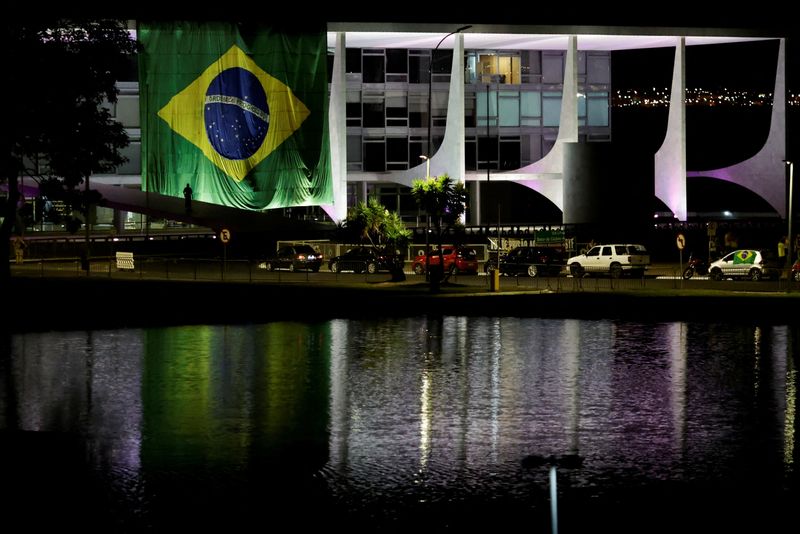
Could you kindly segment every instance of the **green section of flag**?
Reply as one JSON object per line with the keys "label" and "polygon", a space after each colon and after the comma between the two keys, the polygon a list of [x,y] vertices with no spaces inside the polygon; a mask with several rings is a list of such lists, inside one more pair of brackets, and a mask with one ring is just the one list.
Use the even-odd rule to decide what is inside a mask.
{"label": "green section of flag", "polygon": [[753,264],[756,256],[756,252],[751,250],[742,250],[734,253],[733,264]]}
{"label": "green section of flag", "polygon": [[333,203],[333,197],[328,130],[326,41],[323,27],[314,32],[280,31],[276,28],[228,23],[171,22],[142,23],[137,30],[143,48],[140,54],[140,97],[142,133],[142,183],[145,190],[180,197],[186,184],[191,184],[194,199],[244,209],[256,210]]}

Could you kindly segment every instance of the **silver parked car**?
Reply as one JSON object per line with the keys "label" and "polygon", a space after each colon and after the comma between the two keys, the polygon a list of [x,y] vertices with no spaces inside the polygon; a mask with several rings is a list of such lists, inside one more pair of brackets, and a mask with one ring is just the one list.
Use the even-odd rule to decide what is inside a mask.
{"label": "silver parked car", "polygon": [[741,249],[736,250],[713,262],[709,266],[709,279],[714,280],[722,280],[728,278],[744,278],[756,281],[763,279],[777,278],[780,274],[780,267],[771,251],[762,249]]}

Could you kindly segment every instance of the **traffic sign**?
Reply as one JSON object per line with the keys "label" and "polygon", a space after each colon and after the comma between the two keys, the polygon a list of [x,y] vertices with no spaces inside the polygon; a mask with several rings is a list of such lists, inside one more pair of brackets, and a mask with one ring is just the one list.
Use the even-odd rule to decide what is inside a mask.
{"label": "traffic sign", "polygon": [[685,249],[686,240],[683,234],[678,234],[676,241],[678,249],[681,250]]}
{"label": "traffic sign", "polygon": [[220,239],[223,244],[227,244],[230,241],[231,237],[231,233],[229,229],[225,228],[222,228],[219,234]]}

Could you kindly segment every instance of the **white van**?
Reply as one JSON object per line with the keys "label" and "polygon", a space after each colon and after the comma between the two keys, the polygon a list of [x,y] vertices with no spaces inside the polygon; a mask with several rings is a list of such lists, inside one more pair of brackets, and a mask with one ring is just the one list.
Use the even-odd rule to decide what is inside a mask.
{"label": "white van", "polygon": [[625,274],[641,277],[650,264],[650,257],[645,247],[638,244],[604,244],[594,246],[584,254],[572,257],[567,260],[567,268],[572,277],[582,277],[588,274],[608,274],[613,278],[618,278]]}

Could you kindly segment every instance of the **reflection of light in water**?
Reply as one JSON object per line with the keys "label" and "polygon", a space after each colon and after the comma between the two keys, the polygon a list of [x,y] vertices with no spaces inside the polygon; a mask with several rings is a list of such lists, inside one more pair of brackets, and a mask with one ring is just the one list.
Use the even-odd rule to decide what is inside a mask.
{"label": "reflection of light in water", "polygon": [[[794,431],[796,423],[797,371],[794,364],[792,340],[786,327],[775,327],[775,332],[773,344],[776,361],[778,354],[786,360],[785,373],[785,397],[784,434],[784,467],[787,475],[791,474],[794,468],[795,435]],[[777,334],[779,330],[783,334],[779,338]],[[779,348],[779,342],[783,343]]]}
{"label": "reflection of light in water", "polygon": [[422,372],[422,380],[420,392],[420,467],[423,471],[427,467],[427,463],[430,453],[431,406],[429,369],[423,367]]}
{"label": "reflection of light in water", "polygon": [[685,443],[685,427],[686,393],[687,325],[681,322],[667,324],[667,339],[670,361],[670,373],[672,380],[670,391],[672,409],[675,445],[682,453]]}
{"label": "reflection of light in water", "polygon": [[502,332],[500,320],[496,319],[493,325],[492,333],[494,338],[492,345],[493,348],[491,360],[491,411],[490,415],[491,423],[491,441],[492,459],[497,461],[497,448],[499,429],[499,422],[498,422],[500,398],[500,358],[502,350]]}
{"label": "reflection of light in water", "polygon": [[577,454],[579,449],[580,394],[579,396],[580,347],[581,337],[580,321],[567,320],[564,325],[562,342],[564,346],[564,361],[566,376],[566,388],[571,394],[571,400],[568,409],[570,453]]}
{"label": "reflection of light in water", "polygon": [[338,465],[344,463],[346,457],[348,433],[347,398],[347,363],[348,321],[339,319],[330,321],[330,333],[331,339],[330,354],[330,445],[331,463]]}
{"label": "reflection of light in water", "polygon": [[760,383],[760,377],[759,372],[760,366],[761,344],[761,331],[760,327],[755,327],[754,336],[754,395],[758,396],[758,392]]}

